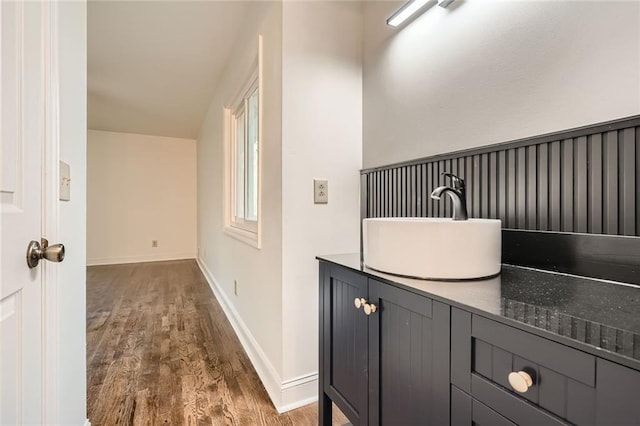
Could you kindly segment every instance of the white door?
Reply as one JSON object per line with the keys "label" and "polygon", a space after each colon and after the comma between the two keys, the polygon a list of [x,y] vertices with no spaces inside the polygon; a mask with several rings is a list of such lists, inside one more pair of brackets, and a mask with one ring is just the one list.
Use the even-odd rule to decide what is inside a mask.
{"label": "white door", "polygon": [[37,267],[29,268],[26,259],[27,244],[32,240],[40,241],[46,226],[45,206],[50,198],[44,191],[50,182],[45,161],[50,156],[47,133],[51,124],[47,118],[48,72],[46,33],[48,8],[43,2],[18,2],[1,0],[0,5],[1,54],[0,65],[0,143],[1,147],[0,200],[1,204],[0,231],[1,242],[0,251],[0,425],[27,424],[46,424],[46,392],[50,384],[45,380],[47,360],[45,353],[48,338],[45,312],[53,301],[48,301],[46,285],[47,269],[57,266],[42,261]]}

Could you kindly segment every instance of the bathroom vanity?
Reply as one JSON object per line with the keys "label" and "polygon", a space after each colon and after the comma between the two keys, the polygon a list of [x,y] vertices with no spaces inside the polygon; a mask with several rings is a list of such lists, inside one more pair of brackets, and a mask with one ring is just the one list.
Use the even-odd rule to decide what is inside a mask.
{"label": "bathroom vanity", "polygon": [[501,275],[485,281],[446,282],[417,280],[380,273],[362,266],[359,254],[320,256],[320,425],[331,425],[331,402],[335,403],[354,425],[514,425],[578,424],[625,425],[640,424],[640,287],[503,265]]}

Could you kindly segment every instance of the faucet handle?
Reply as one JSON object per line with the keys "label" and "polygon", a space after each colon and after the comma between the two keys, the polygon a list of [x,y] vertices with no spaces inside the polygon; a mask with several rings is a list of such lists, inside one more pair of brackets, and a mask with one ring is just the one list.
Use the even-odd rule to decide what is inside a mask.
{"label": "faucet handle", "polygon": [[465,184],[464,180],[453,174],[448,172],[444,172],[440,174],[451,179],[453,184],[453,188],[458,190],[462,190],[465,188]]}

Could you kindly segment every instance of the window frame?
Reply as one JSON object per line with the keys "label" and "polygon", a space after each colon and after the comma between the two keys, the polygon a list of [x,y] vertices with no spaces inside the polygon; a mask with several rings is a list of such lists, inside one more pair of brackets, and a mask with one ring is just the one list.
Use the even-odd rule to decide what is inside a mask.
{"label": "window frame", "polygon": [[[263,116],[262,111],[262,91],[261,62],[262,40],[259,36],[258,56],[251,67],[251,71],[234,100],[229,106],[224,108],[223,117],[224,122],[225,158],[224,189],[225,196],[224,217],[224,232],[228,235],[259,249],[261,248],[262,190],[262,148],[263,144],[262,131]],[[249,179],[250,175],[248,166],[248,162],[251,157],[248,153],[249,139],[248,131],[249,111],[249,100],[255,93],[257,97],[257,124],[256,129],[257,149],[254,153],[257,157],[255,175],[255,192],[257,200],[252,209],[248,208]],[[242,173],[243,179],[243,213],[238,216],[237,191],[236,184],[238,180],[237,168],[238,164],[238,118],[242,113],[243,117],[242,129],[244,129],[243,142],[244,169]],[[247,212],[255,208],[256,220],[247,219]]]}

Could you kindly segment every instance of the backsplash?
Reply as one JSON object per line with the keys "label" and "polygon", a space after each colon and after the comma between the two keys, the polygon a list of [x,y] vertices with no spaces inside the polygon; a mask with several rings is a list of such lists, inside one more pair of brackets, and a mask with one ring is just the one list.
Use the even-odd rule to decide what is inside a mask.
{"label": "backsplash", "polygon": [[[431,199],[430,194],[435,187],[450,183],[440,174],[446,170],[466,180],[468,217],[501,219],[509,244],[503,243],[503,262],[519,264],[574,273],[581,273],[581,260],[577,257],[557,266],[548,255],[544,265],[539,265],[537,260],[528,261],[524,251],[532,234],[506,230],[541,231],[635,237],[640,235],[640,172],[640,116],[469,150],[425,158],[403,163],[363,170],[361,174],[362,192],[362,217],[451,217],[451,203],[449,199],[440,201]],[[640,257],[621,253],[629,261],[630,268],[613,277],[606,270],[593,272],[593,264],[588,275],[640,283]],[[553,246],[554,236],[535,231],[537,247],[541,239]],[[625,250],[629,250],[629,243],[640,250],[640,239],[632,238],[632,242],[626,241]],[[595,259],[595,264],[610,261],[613,253],[608,251],[608,259]],[[599,240],[589,239],[587,245],[597,245]],[[514,241],[521,243],[516,253]],[[580,244],[584,245],[585,238],[580,238]],[[569,252],[581,253],[570,248]]]}

